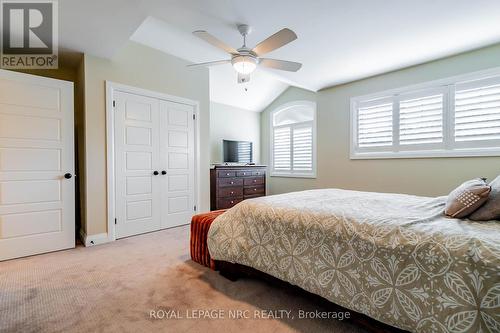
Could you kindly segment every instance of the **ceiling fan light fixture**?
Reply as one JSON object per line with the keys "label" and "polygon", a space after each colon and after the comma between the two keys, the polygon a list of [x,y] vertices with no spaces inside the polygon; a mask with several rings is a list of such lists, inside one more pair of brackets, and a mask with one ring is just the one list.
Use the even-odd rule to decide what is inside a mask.
{"label": "ceiling fan light fixture", "polygon": [[257,66],[257,59],[254,57],[244,55],[246,56],[238,56],[234,57],[231,61],[233,67],[238,73],[243,74],[249,74],[253,72],[256,68]]}
{"label": "ceiling fan light fixture", "polygon": [[231,63],[235,71],[238,73],[237,78],[237,83],[246,83],[250,81],[250,74],[259,66],[290,72],[296,72],[301,68],[302,64],[295,62],[276,59],[262,58],[262,55],[266,54],[284,46],[297,39],[297,35],[290,29],[284,28],[262,41],[253,48],[246,47],[246,38],[252,28],[245,24],[236,26],[243,38],[243,44],[240,48],[236,49],[224,43],[214,36],[203,30],[194,31],[193,34],[203,40],[219,49],[223,50],[231,56],[231,59],[186,65],[191,67],[219,65]]}

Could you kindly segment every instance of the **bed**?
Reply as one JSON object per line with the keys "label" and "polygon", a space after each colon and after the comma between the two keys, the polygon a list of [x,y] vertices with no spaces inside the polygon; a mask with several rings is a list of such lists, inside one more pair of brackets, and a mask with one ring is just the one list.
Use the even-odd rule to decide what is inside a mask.
{"label": "bed", "polygon": [[320,189],[265,197],[243,201],[217,218],[211,225],[208,236],[208,248],[213,259],[247,266],[299,287],[339,305],[398,328],[414,332],[500,332],[500,221],[478,222],[448,218],[443,215],[446,197],[433,198],[396,194],[360,192],[335,189]]}

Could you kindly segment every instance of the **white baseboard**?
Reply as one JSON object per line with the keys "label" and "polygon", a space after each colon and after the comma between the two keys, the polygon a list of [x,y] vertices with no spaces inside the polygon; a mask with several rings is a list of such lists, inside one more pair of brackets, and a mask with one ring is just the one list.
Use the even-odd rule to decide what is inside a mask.
{"label": "white baseboard", "polygon": [[85,247],[93,246],[102,244],[110,242],[109,238],[107,233],[103,233],[94,235],[87,236],[84,230],[80,228],[80,238]]}

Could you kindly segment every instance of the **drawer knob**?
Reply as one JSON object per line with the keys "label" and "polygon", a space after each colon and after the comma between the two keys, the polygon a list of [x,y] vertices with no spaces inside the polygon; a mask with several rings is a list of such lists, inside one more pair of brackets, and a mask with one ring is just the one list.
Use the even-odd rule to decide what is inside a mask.
{"label": "drawer knob", "polygon": [[256,181],[258,180],[253,180],[254,183],[258,182]]}
{"label": "drawer knob", "polygon": [[229,202],[232,204],[234,204],[234,201]]}
{"label": "drawer knob", "polygon": [[226,173],[227,176],[231,175],[229,174],[231,173]]}
{"label": "drawer knob", "polygon": [[234,194],[234,191],[231,191],[231,194]]}
{"label": "drawer knob", "polygon": [[234,181],[231,181],[230,184],[234,184]]}
{"label": "drawer knob", "polygon": [[254,189],[254,191],[257,191],[257,189]]}

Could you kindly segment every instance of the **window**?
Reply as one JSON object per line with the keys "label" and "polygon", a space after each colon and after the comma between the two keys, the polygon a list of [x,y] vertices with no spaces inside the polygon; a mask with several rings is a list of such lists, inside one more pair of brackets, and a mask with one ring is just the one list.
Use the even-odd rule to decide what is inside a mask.
{"label": "window", "polygon": [[298,177],[307,177],[314,178],[316,175],[315,130],[316,132],[316,107],[315,103],[307,101],[297,101],[286,104],[271,113],[271,176]]}
{"label": "window", "polygon": [[237,141],[237,161],[240,163],[251,163],[253,159],[252,152],[252,142]]}
{"label": "window", "polygon": [[493,80],[488,80],[466,84],[460,84],[456,86],[454,99],[455,107],[454,130],[454,136],[456,141],[462,143],[468,143],[474,147],[474,142],[489,142],[498,147],[498,140],[500,140],[500,78]]}
{"label": "window", "polygon": [[351,150],[351,159],[373,158],[383,158],[469,156],[500,156],[500,70],[485,72],[471,74],[367,96],[351,99],[351,127],[352,131]]}

